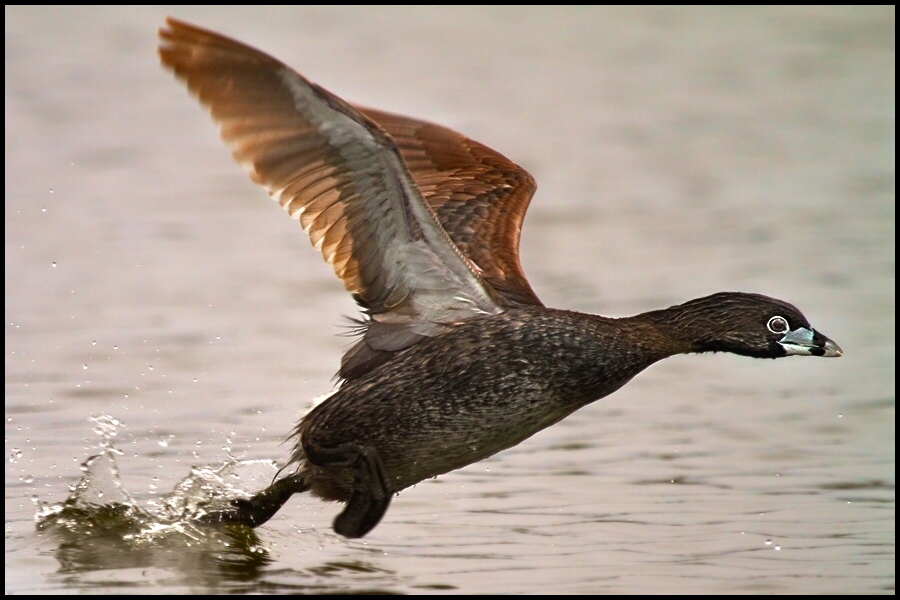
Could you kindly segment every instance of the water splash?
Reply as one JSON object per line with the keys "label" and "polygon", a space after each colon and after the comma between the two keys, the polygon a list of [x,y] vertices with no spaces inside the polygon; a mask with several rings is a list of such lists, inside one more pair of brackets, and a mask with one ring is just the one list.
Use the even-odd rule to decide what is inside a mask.
{"label": "water splash", "polygon": [[114,442],[125,425],[110,415],[92,416],[93,430],[100,438],[100,452],[82,463],[82,477],[71,487],[69,497],[59,503],[39,503],[35,519],[39,531],[51,531],[75,538],[99,535],[121,541],[143,544],[175,539],[187,544],[195,544],[208,535],[210,527],[197,521],[209,512],[227,508],[234,498],[245,498],[271,483],[278,471],[274,462],[265,460],[231,460],[219,466],[196,467],[167,494],[160,498],[151,498],[143,506],[131,495],[122,482],[117,461],[122,452],[117,449]]}

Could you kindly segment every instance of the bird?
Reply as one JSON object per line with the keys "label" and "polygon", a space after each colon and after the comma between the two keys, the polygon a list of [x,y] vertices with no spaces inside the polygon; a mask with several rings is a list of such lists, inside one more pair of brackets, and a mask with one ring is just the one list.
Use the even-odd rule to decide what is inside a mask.
{"label": "bird", "polygon": [[159,31],[158,52],[162,66],[173,73],[211,114],[234,158],[300,225],[358,305],[357,339],[342,356],[334,392],[300,419],[290,435],[295,445],[286,466],[292,471],[251,497],[234,499],[226,509],[208,513],[208,520],[256,527],[268,521],[295,493],[308,492],[319,498],[346,504],[333,521],[334,532],[348,538],[364,537],[382,520],[394,494],[419,482],[467,466],[516,445],[581,408],[611,394],[654,363],[677,354],[717,352],[772,359],[793,356],[842,357],[843,351],[789,302],[755,293],[721,292],[629,317],[615,318],[545,307],[528,282],[518,257],[522,222],[537,185],[530,174],[505,156],[444,126],[348,103],[267,54],[215,32],[169,17]]}

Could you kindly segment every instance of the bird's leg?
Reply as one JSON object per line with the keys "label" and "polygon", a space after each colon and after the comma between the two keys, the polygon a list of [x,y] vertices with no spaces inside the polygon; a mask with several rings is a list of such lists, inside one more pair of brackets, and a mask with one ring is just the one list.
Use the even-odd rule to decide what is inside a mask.
{"label": "bird's leg", "polygon": [[307,491],[309,487],[304,477],[298,474],[294,474],[281,479],[247,499],[239,498],[231,501],[232,508],[208,513],[199,520],[209,523],[234,523],[241,524],[254,528],[259,526],[271,519],[293,494]]}
{"label": "bird's leg", "polygon": [[333,529],[339,534],[349,538],[363,537],[377,525],[389,506],[392,494],[388,472],[382,460],[373,448],[353,443],[347,443],[331,448],[314,447],[311,443],[304,446],[307,459],[319,466],[345,466],[352,467],[354,472],[354,486],[350,499],[344,509],[334,520]]}

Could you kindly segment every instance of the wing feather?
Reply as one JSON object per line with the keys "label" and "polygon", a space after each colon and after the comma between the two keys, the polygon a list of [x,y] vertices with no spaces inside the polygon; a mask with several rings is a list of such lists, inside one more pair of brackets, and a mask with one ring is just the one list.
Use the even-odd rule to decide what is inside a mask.
{"label": "wing feather", "polygon": [[[370,318],[361,343],[345,355],[341,377],[359,376],[381,360],[379,352],[399,352],[450,323],[486,313],[496,313],[519,300],[538,303],[518,265],[518,230],[534,184],[528,174],[498,154],[449,130],[367,109],[359,110],[264,53],[218,34],[169,18],[160,32],[159,57],[211,113],[234,156],[302,227],[310,239]],[[501,225],[479,224],[473,219],[480,215],[501,220]],[[437,153],[435,143],[451,139],[455,145]],[[501,184],[510,190],[491,196],[490,184]],[[500,248],[504,240],[513,242],[513,248]]]}

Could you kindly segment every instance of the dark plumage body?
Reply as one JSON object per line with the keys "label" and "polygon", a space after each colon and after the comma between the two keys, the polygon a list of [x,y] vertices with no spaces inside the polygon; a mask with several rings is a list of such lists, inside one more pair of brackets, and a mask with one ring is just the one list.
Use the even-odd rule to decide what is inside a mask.
{"label": "dark plumage body", "polygon": [[[579,408],[618,389],[640,371],[675,350],[672,344],[646,351],[631,344],[633,319],[618,320],[544,308],[521,308],[507,311],[499,315],[473,319],[448,326],[446,331],[359,378],[344,384],[301,421],[296,431],[300,441],[295,456],[314,493],[329,499],[348,501],[352,492],[354,475],[350,468],[320,468],[304,463],[304,446],[331,447],[354,441],[376,449],[389,474],[392,488],[399,491],[423,480],[476,462],[514,445],[567,416]],[[637,324],[649,332],[650,326]]]}
{"label": "dark plumage body", "polygon": [[776,336],[764,328],[774,309],[801,324],[806,321],[795,307],[761,295],[729,293],[710,296],[670,308],[619,319],[540,307],[520,308],[449,325],[444,332],[417,345],[414,351],[403,353],[359,378],[347,382],[303,418],[296,430],[297,444],[292,458],[313,493],[330,500],[349,501],[355,486],[352,467],[319,467],[306,461],[306,447],[337,447],[351,442],[374,449],[386,467],[392,489],[398,491],[422,481],[481,460],[517,444],[582,407],[616,391],[653,363],[679,353],[725,350],[720,345],[733,333],[735,349],[740,341],[746,345],[753,325],[764,333],[753,346],[747,345],[741,352],[752,356],[774,358],[782,355]]}
{"label": "dark plumage body", "polygon": [[268,520],[295,493],[309,491],[320,497],[348,503],[333,523],[336,532],[349,537],[363,536],[380,522],[394,493],[419,482],[478,461],[517,444],[587,404],[612,393],[654,362],[679,353],[724,351],[757,358],[778,358],[790,355],[841,356],[840,347],[813,328],[794,305],[762,295],[731,292],[718,293],[664,309],[620,319],[546,308],[528,284],[517,255],[522,221],[536,184],[527,172],[502,155],[451,130],[411,118],[350,105],[269,56],[220,35],[170,19],[161,31],[160,59],[208,106],[233,154],[304,229],[364,312],[357,341],[343,356],[338,389],[301,420],[294,433],[293,473],[230,509],[205,515],[209,521],[237,521],[254,527]]}

